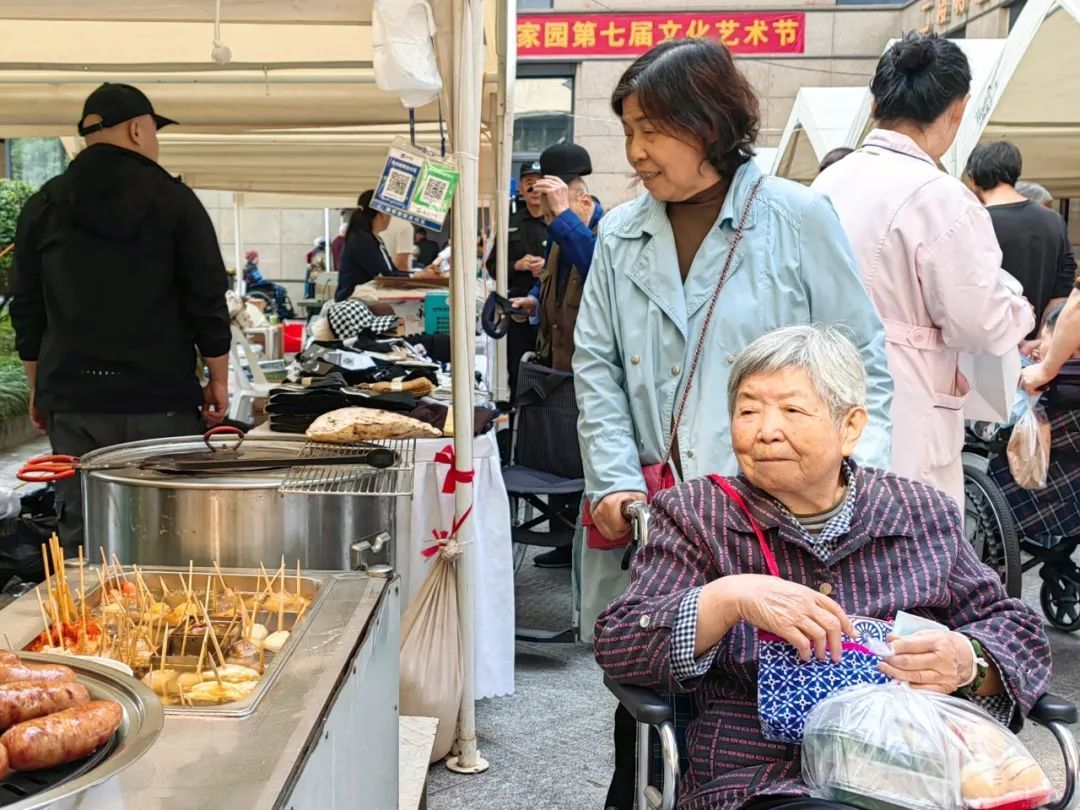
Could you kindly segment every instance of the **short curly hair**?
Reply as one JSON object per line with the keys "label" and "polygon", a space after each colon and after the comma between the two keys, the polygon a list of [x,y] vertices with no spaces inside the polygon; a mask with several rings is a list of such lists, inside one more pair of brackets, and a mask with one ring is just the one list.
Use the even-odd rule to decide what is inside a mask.
{"label": "short curly hair", "polygon": [[731,177],[740,166],[754,158],[753,145],[757,138],[759,126],[759,101],[749,81],[736,67],[729,51],[717,40],[688,39],[667,41],[655,47],[640,57],[625,71],[612,94],[611,108],[621,119],[625,99],[635,94],[643,112],[656,127],[676,137],[690,136],[702,142],[707,161],[723,176]]}

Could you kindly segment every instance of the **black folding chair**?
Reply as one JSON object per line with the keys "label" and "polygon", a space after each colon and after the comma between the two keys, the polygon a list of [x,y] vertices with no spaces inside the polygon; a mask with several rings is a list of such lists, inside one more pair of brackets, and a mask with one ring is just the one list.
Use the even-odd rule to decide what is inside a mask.
{"label": "black folding chair", "polygon": [[[502,472],[514,519],[511,538],[516,544],[554,548],[572,542],[584,487],[583,473],[577,430],[577,410],[572,373],[559,371],[531,362],[528,354],[520,365],[513,417],[514,423],[510,465],[503,468]],[[576,639],[576,626],[557,631],[517,628],[517,640],[552,643],[573,643]],[[523,503],[531,513],[522,520],[519,516]],[[546,523],[548,531],[536,531]]]}

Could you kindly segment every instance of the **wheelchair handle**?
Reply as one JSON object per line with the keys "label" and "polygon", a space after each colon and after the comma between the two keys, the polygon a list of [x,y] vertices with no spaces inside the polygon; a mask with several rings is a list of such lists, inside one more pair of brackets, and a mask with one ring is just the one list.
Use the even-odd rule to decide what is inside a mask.
{"label": "wheelchair handle", "polygon": [[648,525],[650,514],[650,509],[646,503],[640,501],[624,502],[621,512],[631,525],[631,538],[626,548],[621,564],[622,570],[628,570],[630,562],[635,551],[639,547],[647,545],[648,541]]}

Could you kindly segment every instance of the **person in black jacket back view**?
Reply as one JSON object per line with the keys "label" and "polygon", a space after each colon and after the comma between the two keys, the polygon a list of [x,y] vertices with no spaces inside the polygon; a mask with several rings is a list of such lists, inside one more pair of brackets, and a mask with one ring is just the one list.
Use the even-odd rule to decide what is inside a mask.
{"label": "person in black jacket back view", "polygon": [[[228,409],[229,318],[225,298],[228,281],[213,225],[194,192],[158,165],[157,129],[175,122],[155,114],[148,97],[129,85],[104,84],[88,96],[77,128],[88,144],[62,175],[50,181],[26,203],[17,224],[11,310],[17,348],[31,383],[30,419],[39,430],[48,432],[54,453],[81,456],[97,448],[128,441],[203,433],[206,424],[220,422]],[[82,542],[81,481],[76,477],[58,483],[61,540],[72,551]],[[198,354],[209,369],[209,385],[202,389]]]}

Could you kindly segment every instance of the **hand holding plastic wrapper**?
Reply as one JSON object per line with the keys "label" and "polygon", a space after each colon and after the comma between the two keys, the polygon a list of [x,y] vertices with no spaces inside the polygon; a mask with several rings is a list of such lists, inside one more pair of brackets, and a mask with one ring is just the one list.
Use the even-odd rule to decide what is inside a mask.
{"label": "hand holding plastic wrapper", "polygon": [[1053,791],[1045,774],[1016,737],[978,707],[961,699],[912,689],[907,684],[893,683],[883,686],[860,686],[844,690],[817,705],[807,720],[802,756],[802,775],[813,796],[873,810],[907,807],[916,810],[1030,810],[1047,802]]}
{"label": "hand holding plastic wrapper", "polygon": [[1037,490],[1046,487],[1051,451],[1051,435],[1049,422],[1042,408],[1037,405],[1039,396],[1026,397],[1025,408],[1015,424],[1007,448],[1007,456],[1011,473],[1019,486],[1029,490]]}

